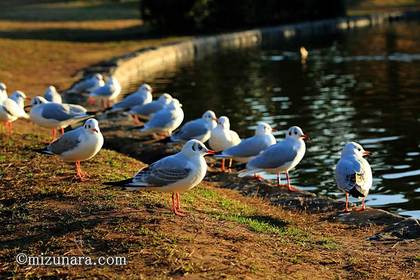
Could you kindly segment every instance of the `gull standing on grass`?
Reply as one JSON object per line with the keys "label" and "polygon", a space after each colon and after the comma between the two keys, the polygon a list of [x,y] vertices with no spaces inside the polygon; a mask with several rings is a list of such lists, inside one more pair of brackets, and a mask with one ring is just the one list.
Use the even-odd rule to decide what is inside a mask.
{"label": "gull standing on grass", "polygon": [[52,85],[50,85],[46,90],[44,94],[44,97],[47,101],[57,103],[62,103],[62,99],[61,95],[57,92],[56,88]]}
{"label": "gull standing on grass", "polygon": [[38,96],[33,98],[31,104],[30,117],[33,122],[38,125],[42,127],[52,129],[52,140],[55,140],[56,136],[56,130],[60,128],[63,135],[64,131],[64,128],[68,126],[90,118],[86,111],[82,106],[69,104],[62,104],[49,102],[42,97]]}
{"label": "gull standing on grass", "polygon": [[245,163],[262,152],[264,150],[270,146],[276,143],[276,141],[272,133],[273,130],[270,125],[264,122],[259,122],[255,131],[255,135],[249,138],[244,139],[237,145],[232,147],[225,150],[220,154],[215,156],[217,158],[233,159],[239,162]]}
{"label": "gull standing on grass", "polygon": [[185,216],[185,212],[181,209],[180,200],[180,194],[191,189],[200,183],[206,175],[207,169],[207,165],[204,156],[208,154],[214,154],[214,151],[207,149],[204,144],[197,140],[190,140],[185,144],[179,153],[166,157],[141,170],[132,178],[117,182],[111,182],[105,183],[106,185],[119,186],[129,190],[149,190],[172,193],[172,210],[176,215]]}
{"label": "gull standing on grass", "polygon": [[76,177],[82,181],[86,180],[87,174],[81,170],[80,162],[88,160],[94,157],[99,152],[103,145],[104,139],[100,131],[98,123],[96,119],[88,119],[83,126],[67,132],[63,134],[60,138],[51,143],[44,149],[39,151],[45,154],[52,155],[58,155],[64,162],[74,162],[76,167]]}
{"label": "gull standing on grass", "polygon": [[143,128],[139,131],[143,135],[157,134],[162,136],[160,137],[167,137],[171,135],[174,130],[178,128],[181,124],[184,118],[184,113],[181,107],[182,107],[178,99],[173,98],[170,104],[165,107],[153,115],[148,122],[145,123]]}
{"label": "gull standing on grass", "polygon": [[[211,136],[209,140],[209,144],[210,148],[216,152],[220,152],[225,150],[231,147],[240,144],[241,140],[238,134],[234,131],[230,129],[230,123],[229,118],[225,116],[220,116],[217,122],[217,126],[211,131]],[[222,161],[221,170],[225,172],[225,160],[223,157]],[[230,168],[232,163],[232,159],[230,159],[229,168]]]}
{"label": "gull standing on grass", "polygon": [[84,79],[73,86],[68,92],[69,93],[75,93],[79,94],[86,93],[90,93],[100,87],[104,86],[105,84],[102,74],[97,73],[93,75]]}
{"label": "gull standing on grass", "polygon": [[198,140],[204,143],[210,138],[212,129],[216,127],[217,123],[216,124],[217,119],[215,114],[212,110],[208,110],[203,114],[201,118],[190,121],[184,124],[180,129],[180,130],[175,133],[171,136],[171,141],[178,142],[185,142],[194,139]]}
{"label": "gull standing on grass", "polygon": [[113,105],[109,111],[110,112],[116,112],[121,111],[128,110],[135,106],[141,106],[145,104],[150,103],[152,100],[152,88],[150,85],[146,84],[142,84],[138,89],[137,91],[129,95],[119,102]]}
{"label": "gull standing on grass", "polygon": [[359,143],[351,142],[345,145],[342,151],[340,159],[336,167],[335,174],[338,188],[345,192],[346,196],[346,201],[345,212],[349,212],[348,204],[349,198],[349,194],[356,198],[362,198],[362,207],[358,209],[358,211],[365,210],[365,198],[367,197],[373,181],[371,168],[367,160],[362,157],[367,156],[371,153],[363,149],[363,148]]}
{"label": "gull standing on grass", "polygon": [[[29,115],[24,111],[24,106],[19,105],[25,100],[26,96],[23,92],[17,90],[14,94],[13,98],[8,98],[6,93],[6,99],[0,102],[0,122],[4,122],[8,135],[11,135],[13,132],[13,128],[12,123],[18,119],[18,118],[22,118],[29,119]],[[21,97],[23,97],[23,101],[21,101]],[[1,99],[5,98],[2,95]]]}
{"label": "gull standing on grass", "polygon": [[257,174],[261,172],[276,173],[277,175],[277,185],[281,187],[280,180],[280,173],[286,173],[287,187],[290,191],[295,191],[297,190],[290,185],[289,171],[297,166],[305,154],[306,148],[305,141],[303,140],[310,138],[305,134],[304,134],[301,128],[297,126],[293,126],[287,130],[285,139],[269,147],[263,152],[247,163],[245,170],[239,172],[239,177],[243,177]]}
{"label": "gull standing on grass", "polygon": [[103,108],[105,109],[111,107],[112,104],[117,98],[121,92],[121,86],[118,80],[114,77],[110,77],[103,86],[97,88],[93,91],[90,94],[88,98],[88,103],[93,106],[96,102],[96,98],[97,99],[101,102]]}
{"label": "gull standing on grass", "polygon": [[167,93],[163,93],[158,99],[142,105],[139,105],[132,107],[128,114],[132,116],[136,124],[140,123],[139,118],[148,119],[154,114],[162,109],[166,106],[172,101],[172,97],[171,95]]}

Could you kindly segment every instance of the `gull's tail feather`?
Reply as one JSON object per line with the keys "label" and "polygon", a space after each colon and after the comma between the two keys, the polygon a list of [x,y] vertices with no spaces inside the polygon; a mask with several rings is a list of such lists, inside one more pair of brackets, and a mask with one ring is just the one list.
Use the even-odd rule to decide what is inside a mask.
{"label": "gull's tail feather", "polygon": [[34,149],[32,149],[32,151],[43,154],[51,155],[55,155],[50,151],[49,151],[47,147],[46,148]]}
{"label": "gull's tail feather", "polygon": [[220,154],[215,154],[214,157],[217,158],[222,159],[226,159],[233,158],[229,155],[224,154],[222,153],[218,153]]}
{"label": "gull's tail feather", "polygon": [[111,186],[116,187],[120,187],[122,189],[131,189],[133,188],[138,189],[141,187],[135,187],[137,186],[129,185],[133,183],[133,178],[129,178],[124,180],[111,182],[104,182],[103,185]]}
{"label": "gull's tail feather", "polygon": [[243,177],[249,176],[253,176],[258,173],[262,172],[264,170],[258,169],[243,169],[245,170],[241,170],[238,174],[238,177],[242,178]]}

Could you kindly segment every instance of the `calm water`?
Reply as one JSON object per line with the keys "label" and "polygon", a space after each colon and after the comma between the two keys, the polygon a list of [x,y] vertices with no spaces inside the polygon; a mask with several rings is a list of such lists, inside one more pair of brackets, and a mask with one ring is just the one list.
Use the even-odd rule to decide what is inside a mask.
{"label": "calm water", "polygon": [[[305,190],[343,199],[343,194],[337,190],[334,180],[334,165],[338,161],[343,144],[354,139],[375,154],[369,158],[374,174],[374,183],[367,201],[367,205],[394,211],[404,215],[420,217],[420,31],[418,21],[352,31],[347,33],[271,44],[260,48],[234,51],[209,57],[171,72],[163,73],[156,79],[150,82],[157,92],[168,92],[179,98],[183,104],[187,120],[199,117],[206,109],[212,109],[219,115],[227,115],[231,120],[232,127],[244,137],[252,136],[255,123],[260,120],[267,121],[279,130],[276,134],[277,139],[282,139],[286,129],[293,125],[300,125],[313,139],[307,146],[306,156],[296,170],[291,172],[292,183]],[[302,44],[311,52],[307,64],[302,64],[297,51]],[[132,90],[139,85],[132,85]]]}

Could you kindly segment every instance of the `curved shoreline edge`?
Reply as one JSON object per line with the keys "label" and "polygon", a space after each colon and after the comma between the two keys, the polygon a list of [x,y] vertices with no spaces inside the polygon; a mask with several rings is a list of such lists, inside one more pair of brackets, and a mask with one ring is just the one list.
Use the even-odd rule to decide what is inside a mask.
{"label": "curved shoreline edge", "polygon": [[[346,17],[261,28],[237,32],[216,35],[202,36],[171,43],[156,47],[145,48],[125,54],[86,68],[82,70],[79,76],[87,76],[96,72],[115,76],[120,82],[123,88],[133,81],[152,79],[158,73],[224,50],[257,46],[268,40],[291,39],[302,36],[343,32],[357,28],[373,26],[395,21],[420,17],[420,9],[419,11],[382,13],[363,16]],[[333,218],[343,222],[361,225],[376,224],[386,225],[385,231],[371,238],[378,240],[386,239],[390,236],[401,239],[415,239],[420,238],[420,220],[413,218],[407,218],[379,209],[371,209],[361,217],[355,214],[345,215],[337,215]],[[333,208],[342,207],[342,203],[333,199],[315,195],[308,192],[303,192],[298,195],[282,193],[278,199],[278,193],[269,191],[265,188],[264,194],[258,193],[258,195],[268,197],[271,203],[290,209],[301,210],[308,210],[308,205],[315,205],[314,211],[329,211]],[[238,189],[234,187],[232,175],[222,175],[230,182],[221,187],[233,188],[238,190],[245,195],[256,195],[255,186]]]}

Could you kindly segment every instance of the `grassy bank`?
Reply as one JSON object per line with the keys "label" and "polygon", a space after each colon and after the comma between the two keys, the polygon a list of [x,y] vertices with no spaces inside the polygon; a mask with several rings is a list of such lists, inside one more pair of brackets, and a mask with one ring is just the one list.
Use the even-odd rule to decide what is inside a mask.
{"label": "grassy bank", "polygon": [[[18,120],[16,124],[16,135],[8,138],[0,131],[0,279],[15,278],[84,278],[167,279],[174,278],[243,279],[418,279],[419,241],[389,239],[380,242],[368,240],[372,235],[383,230],[384,226],[345,224],[337,221],[337,212],[333,211],[319,213],[291,210],[271,205],[267,199],[243,196],[236,191],[220,187],[222,182],[212,177],[181,197],[184,209],[190,213],[186,218],[175,217],[169,210],[169,195],[151,192],[128,192],[103,187],[102,182],[122,179],[132,175],[145,164],[113,151],[104,149],[92,160],[81,165],[90,175],[90,181],[80,182],[73,179],[74,173],[73,166],[61,162],[58,158],[37,154],[32,150],[43,147],[49,139],[49,131],[37,128],[28,122]],[[53,84],[62,89],[68,86],[76,79],[75,74],[83,68],[108,58],[139,48],[163,43],[174,38],[148,38],[132,8],[135,2],[85,1],[33,4],[38,1],[24,1],[17,8],[14,1],[2,1],[0,9],[0,81],[6,82],[10,90],[21,89],[30,95],[41,94],[47,85]],[[16,254],[24,252],[28,255],[75,256],[122,256],[128,258],[126,266],[56,267],[18,265],[15,261]],[[103,34],[111,34],[110,40],[104,40]]]}

